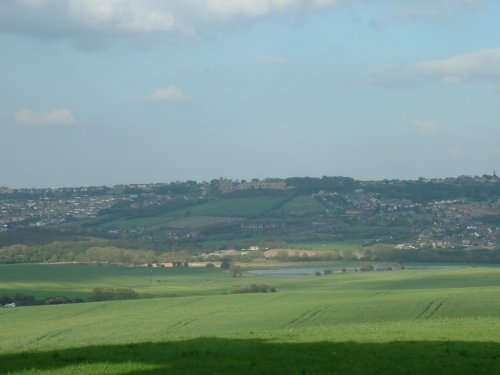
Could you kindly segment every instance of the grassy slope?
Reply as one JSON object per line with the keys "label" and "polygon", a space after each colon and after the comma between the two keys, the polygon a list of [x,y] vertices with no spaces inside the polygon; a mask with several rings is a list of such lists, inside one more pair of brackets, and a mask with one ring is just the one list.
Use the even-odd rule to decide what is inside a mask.
{"label": "grassy slope", "polygon": [[303,195],[295,197],[281,206],[269,214],[281,217],[286,216],[296,217],[309,216],[315,213],[322,212],[325,208],[318,200],[314,198],[309,195]]}
{"label": "grassy slope", "polygon": [[275,209],[287,200],[287,197],[267,196],[256,196],[258,197],[238,198],[223,198],[196,205],[186,208],[168,211],[161,215],[149,217],[133,219],[123,219],[108,224],[122,228],[137,227],[166,224],[177,219],[181,219],[190,216],[227,217],[248,217],[258,215],[269,210]]}
{"label": "grassy slope", "polygon": [[288,247],[296,249],[314,250],[323,251],[346,252],[350,253],[353,252],[357,252],[362,249],[361,245],[362,241],[320,241],[316,242],[298,242],[290,243]]}
{"label": "grassy slope", "polygon": [[[336,369],[346,373],[356,369],[361,372],[458,373],[492,373],[499,369],[500,298],[500,272],[495,269],[455,269],[451,270],[407,270],[387,272],[355,273],[317,277],[290,277],[258,278],[247,276],[237,280],[242,286],[254,282],[272,282],[280,287],[280,292],[274,294],[218,295],[10,309],[0,310],[1,331],[0,373],[10,370],[15,373],[33,368],[34,372],[61,373],[132,373],[137,374],[170,373],[209,373],[221,370],[254,373],[271,372],[278,373],[325,373]],[[236,281],[223,273],[219,273],[219,284]],[[201,278],[196,274],[191,274],[192,280]]]}
{"label": "grassy slope", "polygon": [[168,228],[179,229],[197,229],[202,228],[213,225],[236,222],[242,219],[235,217],[230,217],[196,216],[190,216],[184,218],[172,221],[168,223]]}
{"label": "grassy slope", "polygon": [[0,265],[0,294],[13,295],[17,293],[42,297],[63,295],[70,297],[85,297],[95,287],[131,288],[142,294],[157,296],[174,295],[202,295],[227,292],[231,287],[232,280],[227,274],[214,269],[198,268],[193,269],[177,268],[153,268],[87,265],[81,264],[41,264],[21,264],[17,265]]}
{"label": "grassy slope", "polygon": [[[21,264],[17,265],[0,265],[0,293],[11,295],[18,293],[44,296],[67,295],[71,293],[84,296],[96,287],[131,288],[142,294],[157,296],[167,295],[188,296],[198,296],[229,293],[236,287],[243,286],[253,283],[266,284],[280,288],[286,291],[306,293],[313,292],[370,292],[374,290],[430,290],[436,288],[445,288],[500,287],[500,273],[498,269],[478,268],[428,270],[422,269],[402,270],[398,271],[336,274],[323,277],[298,277],[254,276],[250,275],[240,278],[231,277],[229,273],[219,269],[197,268],[155,268],[73,264]],[[317,267],[321,269],[331,268],[327,262],[290,263],[295,267]],[[271,263],[273,267],[284,265],[280,263]]]}

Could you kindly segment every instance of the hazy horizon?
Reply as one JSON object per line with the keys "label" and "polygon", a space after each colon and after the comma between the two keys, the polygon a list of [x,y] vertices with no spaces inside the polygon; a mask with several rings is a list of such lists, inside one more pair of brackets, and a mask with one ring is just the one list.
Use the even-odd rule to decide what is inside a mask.
{"label": "hazy horizon", "polygon": [[486,174],[449,176],[421,176],[414,178],[400,178],[396,177],[392,178],[368,179],[361,179],[350,176],[314,176],[310,175],[298,176],[287,176],[279,177],[273,176],[244,178],[238,178],[222,176],[206,179],[199,179],[193,178],[182,180],[169,180],[147,181],[134,181],[112,184],[99,184],[91,185],[87,184],[79,185],[71,185],[59,186],[55,185],[35,186],[14,186],[0,185],[0,187],[6,187],[12,189],[47,189],[68,188],[91,187],[111,187],[119,185],[133,185],[156,184],[194,181],[198,183],[203,183],[222,178],[226,179],[230,179],[236,182],[241,181],[251,181],[255,179],[263,180],[268,179],[279,179],[283,180],[289,178],[311,178],[334,177],[352,178],[357,181],[365,182],[374,181],[392,180],[409,181],[416,181],[422,178],[425,179],[441,179],[465,177],[480,177],[484,175],[488,175],[490,176],[493,174],[485,173]]}
{"label": "hazy horizon", "polygon": [[236,179],[301,176],[344,176],[364,180],[435,178],[490,174],[500,169],[500,59],[499,30],[500,3],[490,0],[383,1],[347,0],[202,0],[198,1],[122,0],[7,0],[0,2],[0,45],[3,51],[0,66],[0,185],[12,188],[90,186],[194,180],[207,181],[221,176]]}

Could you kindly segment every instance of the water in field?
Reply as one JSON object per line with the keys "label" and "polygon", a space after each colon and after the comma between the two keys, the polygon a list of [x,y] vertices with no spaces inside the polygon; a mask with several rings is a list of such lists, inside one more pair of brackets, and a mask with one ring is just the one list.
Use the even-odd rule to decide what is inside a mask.
{"label": "water in field", "polygon": [[[324,273],[324,269],[316,268],[309,268],[288,268],[260,269],[250,270],[246,272],[254,275],[269,276],[306,276],[315,275],[317,272]],[[444,265],[406,265],[404,268],[409,269],[427,269],[431,270],[448,269],[471,268],[477,267],[472,265]],[[391,265],[391,266],[376,264],[372,265],[374,271],[395,270],[402,269],[403,267],[399,265]],[[363,271],[363,267],[349,266],[343,267],[335,267],[331,268],[333,271],[338,272],[344,270],[348,272]],[[481,268],[500,268],[498,265],[488,265],[486,266],[482,265]]]}
{"label": "water in field", "polygon": [[[320,268],[277,268],[275,269],[263,269],[249,270],[248,273],[250,274],[266,276],[305,276],[314,275],[319,271],[322,275],[326,269]],[[336,272],[340,272],[343,270],[350,272],[353,271],[361,271],[364,267],[347,266],[343,267],[338,267],[328,268]],[[385,265],[373,265],[373,271],[381,270],[385,270],[389,267]],[[395,267],[395,266],[391,269],[399,269],[402,267]]]}

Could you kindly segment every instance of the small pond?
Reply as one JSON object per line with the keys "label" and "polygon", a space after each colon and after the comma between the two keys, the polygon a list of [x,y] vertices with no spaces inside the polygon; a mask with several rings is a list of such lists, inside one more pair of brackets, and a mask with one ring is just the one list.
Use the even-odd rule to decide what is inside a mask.
{"label": "small pond", "polygon": [[[363,266],[346,266],[344,267],[306,268],[287,268],[265,269],[256,269],[247,271],[248,274],[259,276],[307,276],[314,275],[318,272],[324,274],[325,269],[333,270],[335,272],[339,272],[344,269],[349,272],[358,271],[362,270]],[[404,269],[411,269],[415,270],[422,269],[448,269],[471,268],[483,267],[488,268],[500,268],[500,266],[496,265],[473,266],[469,265],[406,265]],[[372,264],[374,271],[393,270],[401,269],[402,267],[398,265],[382,265]]]}

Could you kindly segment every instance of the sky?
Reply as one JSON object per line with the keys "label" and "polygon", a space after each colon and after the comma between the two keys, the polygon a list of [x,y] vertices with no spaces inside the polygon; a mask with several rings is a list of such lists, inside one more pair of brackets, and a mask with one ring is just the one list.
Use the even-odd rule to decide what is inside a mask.
{"label": "sky", "polygon": [[0,11],[0,186],[19,187],[91,186],[195,180],[204,182],[221,176],[236,179],[302,176],[346,176],[367,180],[492,174],[500,165],[500,1],[490,0],[91,0],[1,0]]}

